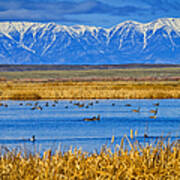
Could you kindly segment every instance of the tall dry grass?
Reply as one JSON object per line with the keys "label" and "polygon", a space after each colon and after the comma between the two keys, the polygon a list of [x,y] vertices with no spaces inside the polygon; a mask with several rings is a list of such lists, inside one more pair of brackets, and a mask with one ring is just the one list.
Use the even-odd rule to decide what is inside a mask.
{"label": "tall dry grass", "polygon": [[[99,153],[96,152],[91,154],[77,149],[67,151],[63,153],[59,151],[54,153],[50,150],[46,151],[41,157],[38,153],[33,155],[22,152],[11,151],[7,151],[3,154],[1,154],[0,161],[0,175],[1,179],[14,180],[35,180],[33,179],[44,180],[83,180],[89,179],[96,180],[116,180],[120,179],[125,180],[137,180],[141,179],[146,180],[146,179],[159,180],[169,179],[178,180],[180,179],[180,146],[179,142],[176,142],[164,144],[163,141],[158,141],[155,147],[149,144],[143,147],[137,142],[132,144],[128,138],[127,139],[131,148],[129,151],[124,148],[124,144],[125,138],[122,138],[120,144],[115,146],[115,148],[112,152],[111,148],[103,147]],[[114,140],[112,137],[112,144]]]}
{"label": "tall dry grass", "polygon": [[10,81],[6,82],[0,82],[0,99],[152,99],[175,98],[180,98],[180,81],[161,81],[163,82],[157,81],[153,82],[147,81],[136,82],[132,81],[133,82],[119,81],[103,81],[81,82],[46,82],[42,83],[38,82],[17,82]]}

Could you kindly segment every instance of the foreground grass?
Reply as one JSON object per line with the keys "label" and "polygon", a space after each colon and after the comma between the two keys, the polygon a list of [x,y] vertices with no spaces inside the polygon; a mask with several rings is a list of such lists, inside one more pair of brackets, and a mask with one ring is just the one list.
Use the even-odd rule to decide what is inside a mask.
{"label": "foreground grass", "polygon": [[64,82],[28,82],[10,81],[5,82],[0,82],[0,99],[13,99],[17,100],[38,99],[155,99],[180,98],[180,81],[120,81],[94,81],[74,82],[70,81]]}
{"label": "foreground grass", "polygon": [[74,151],[70,150],[64,153],[60,152],[52,153],[51,150],[44,152],[43,156],[40,156],[38,153],[34,155],[26,154],[26,152],[7,151],[0,157],[0,175],[1,179],[14,180],[22,179],[25,180],[32,180],[36,179],[53,180],[60,179],[69,180],[73,179],[80,180],[90,179],[105,180],[112,179],[116,180],[120,179],[125,180],[133,179],[131,180],[140,179],[154,179],[158,180],[163,179],[169,179],[180,180],[180,144],[177,142],[169,143],[165,144],[160,140],[155,147],[148,144],[143,147],[136,141],[133,145],[128,139],[131,150],[126,150],[123,148],[124,138],[122,138],[120,145],[117,145],[112,153],[111,149],[106,147],[101,149],[100,153],[89,153],[76,149]]}

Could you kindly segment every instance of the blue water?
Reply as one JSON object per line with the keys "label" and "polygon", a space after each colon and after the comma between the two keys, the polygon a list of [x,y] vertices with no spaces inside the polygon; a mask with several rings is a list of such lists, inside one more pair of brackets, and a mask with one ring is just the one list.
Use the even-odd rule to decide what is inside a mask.
{"label": "blue water", "polygon": [[[1,103],[6,103],[9,107],[0,106],[0,145],[10,148],[19,147],[34,148],[38,151],[43,151],[50,148],[55,150],[60,148],[65,151],[69,149],[70,146],[77,147],[81,147],[83,150],[91,152],[96,149],[99,150],[103,144],[109,144],[112,136],[115,136],[115,142],[118,143],[123,135],[130,135],[130,129],[137,130],[138,134],[137,139],[143,141],[144,132],[145,133],[152,137],[148,140],[153,140],[157,137],[162,136],[169,136],[175,139],[180,138],[180,100],[176,99],[167,99],[165,100],[99,100],[98,104],[95,100],[90,100],[72,101],[72,103],[68,100],[59,100],[57,104],[53,101],[1,101]],[[82,119],[85,118],[89,118],[100,115],[100,121],[87,122]],[[93,102],[93,105],[88,107],[89,108],[75,106],[73,104],[78,102],[86,104]],[[149,118],[154,114],[149,112],[150,110],[158,108],[157,118],[153,119]],[[44,109],[40,110],[36,109],[31,111],[31,109],[36,102]],[[37,136],[35,143],[29,142],[26,140],[33,135]],[[140,106],[140,112],[133,112],[132,109],[138,109]],[[131,107],[126,107],[125,104],[131,104]],[[32,103],[32,106],[24,105],[28,103]],[[155,106],[153,105],[158,102],[160,106]],[[44,105],[48,102],[48,108]],[[55,107],[51,106],[55,103]],[[23,105],[18,105],[23,102]]]}

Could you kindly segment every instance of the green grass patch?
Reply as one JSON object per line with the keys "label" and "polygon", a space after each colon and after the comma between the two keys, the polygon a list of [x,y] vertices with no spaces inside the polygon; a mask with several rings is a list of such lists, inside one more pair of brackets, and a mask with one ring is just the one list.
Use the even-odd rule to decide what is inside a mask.
{"label": "green grass patch", "polygon": [[104,77],[110,78],[114,78],[118,77],[125,78],[136,78],[155,77],[175,77],[180,76],[180,68],[151,68],[147,69],[120,69],[100,70],[75,70],[69,71],[65,70],[57,71],[27,71],[7,72],[0,72],[0,77],[6,78],[7,80],[18,79],[24,79],[28,78],[37,79],[52,79],[67,78],[71,79],[72,78],[106,78]]}

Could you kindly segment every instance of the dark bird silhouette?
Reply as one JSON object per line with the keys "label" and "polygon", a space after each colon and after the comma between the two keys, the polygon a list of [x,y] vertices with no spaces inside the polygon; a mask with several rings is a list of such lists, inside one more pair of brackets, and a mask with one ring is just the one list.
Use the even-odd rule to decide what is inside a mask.
{"label": "dark bird silhouette", "polygon": [[80,105],[79,101],[78,103],[74,103],[74,105],[79,106]]}
{"label": "dark bird silhouette", "polygon": [[79,104],[78,107],[84,107],[84,104]]}
{"label": "dark bird silhouette", "polygon": [[91,118],[84,118],[84,121],[99,121],[100,119],[100,115],[96,116],[98,117],[94,116]]}
{"label": "dark bird silhouette", "polygon": [[144,137],[144,138],[148,138],[148,136],[145,132]]}
{"label": "dark bird silhouette", "polygon": [[115,103],[112,103],[112,106],[115,106]]}
{"label": "dark bird silhouette", "polygon": [[160,103],[155,103],[154,106],[159,106]]}
{"label": "dark bird silhouette", "polygon": [[125,104],[126,107],[131,107],[133,105],[129,104]]}
{"label": "dark bird silhouette", "polygon": [[36,141],[35,136],[34,134],[32,137],[27,140],[34,143]]}
{"label": "dark bird silhouette", "polygon": [[89,106],[92,106],[93,104],[93,102],[88,103]]}
{"label": "dark bird silhouette", "polygon": [[40,110],[44,109],[40,106],[35,106],[30,109],[32,110],[36,110],[34,109]]}

